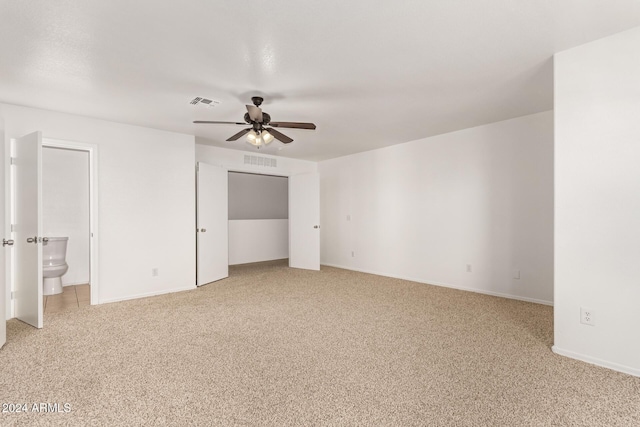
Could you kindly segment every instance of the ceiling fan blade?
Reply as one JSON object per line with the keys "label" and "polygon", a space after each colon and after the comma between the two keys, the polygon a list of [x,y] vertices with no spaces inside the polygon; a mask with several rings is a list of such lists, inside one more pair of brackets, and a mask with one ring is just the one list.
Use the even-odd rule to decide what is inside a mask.
{"label": "ceiling fan blade", "polygon": [[262,110],[258,107],[251,105],[246,105],[251,120],[261,123],[263,122],[263,117]]}
{"label": "ceiling fan blade", "polygon": [[266,130],[270,133],[277,139],[283,143],[287,144],[292,142],[294,140],[289,137],[283,134],[275,129],[271,128],[266,128]]}
{"label": "ceiling fan blade", "polygon": [[252,130],[252,128],[247,128],[237,133],[226,140],[227,141],[233,141],[237,140]]}
{"label": "ceiling fan blade", "polygon": [[270,122],[269,125],[275,127],[290,128],[309,129],[313,130],[316,129],[316,125],[312,123],[289,122]]}
{"label": "ceiling fan blade", "polygon": [[245,125],[248,123],[240,122],[236,122],[216,121],[193,121],[193,123],[198,124],[230,124],[241,125]]}

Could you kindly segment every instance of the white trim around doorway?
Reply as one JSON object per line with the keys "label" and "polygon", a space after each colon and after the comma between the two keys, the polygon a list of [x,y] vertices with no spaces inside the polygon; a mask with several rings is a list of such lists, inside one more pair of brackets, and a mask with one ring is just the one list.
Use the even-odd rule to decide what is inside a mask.
{"label": "white trim around doorway", "polygon": [[90,205],[90,299],[91,305],[100,304],[99,281],[99,218],[98,169],[98,146],[95,144],[46,138],[43,138],[42,143],[43,147],[64,149],[88,152],[89,156],[89,183],[90,189],[89,193]]}

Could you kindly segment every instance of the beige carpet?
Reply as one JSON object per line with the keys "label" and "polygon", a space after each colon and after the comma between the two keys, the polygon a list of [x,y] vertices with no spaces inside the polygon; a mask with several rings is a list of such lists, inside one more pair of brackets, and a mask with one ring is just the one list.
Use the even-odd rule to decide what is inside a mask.
{"label": "beige carpet", "polygon": [[0,403],[10,403],[53,403],[70,404],[70,413],[40,413],[0,414],[0,425],[256,425],[260,426],[309,425],[407,426],[412,425],[477,426],[640,426],[640,379],[552,354],[552,307],[537,305],[326,267],[319,272],[289,269],[280,261],[231,268],[231,278],[191,291],[132,301],[80,308],[73,312],[49,314],[44,329],[38,331],[16,320],[8,321],[8,342],[0,352]]}

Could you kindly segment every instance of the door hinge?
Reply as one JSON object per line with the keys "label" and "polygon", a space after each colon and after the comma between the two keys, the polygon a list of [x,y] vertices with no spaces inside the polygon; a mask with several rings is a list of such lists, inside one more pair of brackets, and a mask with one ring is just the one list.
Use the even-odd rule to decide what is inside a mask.
{"label": "door hinge", "polygon": [[11,165],[15,165],[16,163],[16,157],[10,157],[10,163]]}

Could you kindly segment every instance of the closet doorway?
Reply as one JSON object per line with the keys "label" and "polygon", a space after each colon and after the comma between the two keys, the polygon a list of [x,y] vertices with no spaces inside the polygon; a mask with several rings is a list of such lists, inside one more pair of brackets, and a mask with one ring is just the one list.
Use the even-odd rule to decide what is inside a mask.
{"label": "closet doorway", "polygon": [[[314,270],[320,270],[319,177],[317,172],[286,175],[268,175],[240,169],[231,169],[198,161],[196,168],[196,285],[201,286],[228,277],[229,265],[289,258],[289,267]],[[231,203],[235,206],[230,207],[230,190],[234,193]],[[249,187],[247,191],[236,190],[241,187]],[[229,184],[230,174],[235,174],[231,178],[235,183]],[[245,197],[234,198],[244,193]]]}
{"label": "closet doorway", "polygon": [[234,265],[284,259],[289,259],[289,222],[288,177],[229,171],[228,176],[228,205],[229,265]]}

